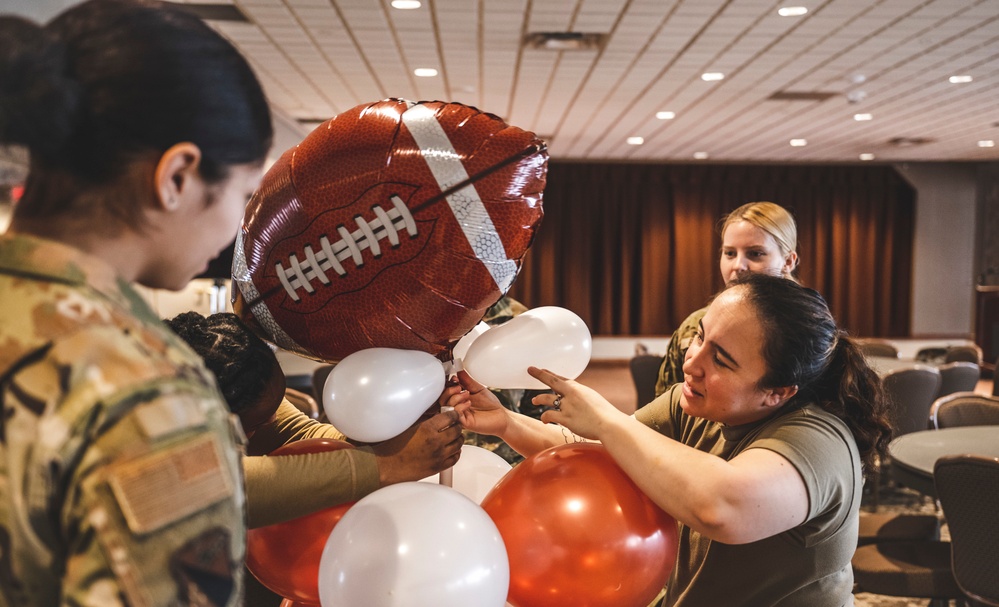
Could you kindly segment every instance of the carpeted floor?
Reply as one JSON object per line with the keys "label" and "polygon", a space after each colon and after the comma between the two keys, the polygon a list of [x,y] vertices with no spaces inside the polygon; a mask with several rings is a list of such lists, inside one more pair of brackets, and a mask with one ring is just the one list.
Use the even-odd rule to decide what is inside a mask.
{"label": "carpeted floor", "polygon": [[[882,485],[877,512],[886,512],[933,514],[940,516],[940,512],[933,499],[915,491],[903,487],[891,485]],[[856,607],[925,607],[930,604],[930,600],[885,596],[866,593],[857,593],[854,598]],[[862,511],[874,511],[873,500],[869,494],[865,494],[862,504]],[[945,523],[941,528],[941,539],[948,539],[947,529]]]}

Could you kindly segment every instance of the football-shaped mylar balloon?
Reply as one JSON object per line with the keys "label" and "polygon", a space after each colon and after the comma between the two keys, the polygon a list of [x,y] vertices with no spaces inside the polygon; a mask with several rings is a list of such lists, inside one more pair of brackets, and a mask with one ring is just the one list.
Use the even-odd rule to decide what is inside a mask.
{"label": "football-shaped mylar balloon", "polygon": [[391,99],[352,108],[323,124],[276,161],[248,206],[236,241],[233,264],[234,310],[279,347],[331,363],[364,348],[386,347],[440,354],[477,324],[486,309],[511,287],[540,222],[547,165],[546,144],[532,133],[506,124],[498,117],[458,103],[419,102]]}

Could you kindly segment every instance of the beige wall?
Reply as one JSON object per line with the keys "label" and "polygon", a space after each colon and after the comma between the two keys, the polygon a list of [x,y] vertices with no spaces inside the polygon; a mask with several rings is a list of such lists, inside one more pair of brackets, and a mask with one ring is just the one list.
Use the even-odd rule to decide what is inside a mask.
{"label": "beige wall", "polygon": [[975,164],[941,163],[905,163],[895,167],[917,189],[913,266],[911,334],[916,337],[951,336],[971,336],[973,332],[974,283],[976,271],[977,197],[976,190],[977,168]]}

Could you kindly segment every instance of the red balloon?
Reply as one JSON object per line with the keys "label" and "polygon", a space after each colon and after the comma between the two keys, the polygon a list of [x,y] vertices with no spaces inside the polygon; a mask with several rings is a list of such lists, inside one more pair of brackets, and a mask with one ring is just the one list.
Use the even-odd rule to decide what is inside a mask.
{"label": "red balloon", "polygon": [[[246,567],[267,588],[290,601],[303,605],[320,605],[318,579],[320,559],[328,537],[343,515],[355,502],[351,502],[328,508],[290,521],[248,530]],[[348,443],[331,439],[320,438],[301,440],[287,444],[272,452],[269,456],[279,456],[354,448]]]}
{"label": "red balloon", "polygon": [[475,325],[488,307],[511,287],[540,222],[548,158],[545,144],[532,133],[506,124],[498,117],[458,103],[419,102],[391,99],[352,108],[318,127],[271,168],[247,208],[233,254],[234,308],[241,318],[282,348],[332,363],[364,348],[387,347],[441,354]]}
{"label": "red balloon", "polygon": [[308,603],[296,601],[289,599],[285,598],[280,605],[280,607],[320,607],[320,603]]}
{"label": "red balloon", "polygon": [[590,607],[646,607],[662,589],[675,563],[677,548],[677,527],[674,519],[653,503],[616,464],[602,445],[588,443],[558,446],[526,459],[501,479],[481,504],[497,526],[507,548],[510,566],[509,604],[519,607],[562,607],[566,605],[586,605]]}

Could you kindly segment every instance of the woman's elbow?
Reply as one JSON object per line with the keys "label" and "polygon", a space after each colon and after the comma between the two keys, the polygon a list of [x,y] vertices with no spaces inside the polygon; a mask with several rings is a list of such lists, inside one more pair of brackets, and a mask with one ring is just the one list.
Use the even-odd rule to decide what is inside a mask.
{"label": "woman's elbow", "polygon": [[690,526],[706,538],[726,544],[734,545],[751,543],[767,537],[759,526],[746,521],[738,509],[731,504],[723,502],[716,502],[711,504],[701,506],[694,512],[695,519]]}

